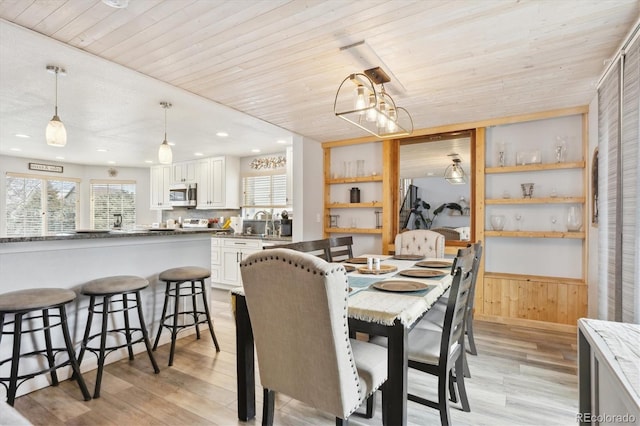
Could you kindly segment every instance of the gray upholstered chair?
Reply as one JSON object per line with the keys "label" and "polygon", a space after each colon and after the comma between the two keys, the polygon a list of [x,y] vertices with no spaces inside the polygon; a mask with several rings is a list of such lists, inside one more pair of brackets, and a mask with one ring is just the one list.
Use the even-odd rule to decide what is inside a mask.
{"label": "gray upholstered chair", "polygon": [[320,239],[318,240],[311,240],[292,243],[281,244],[272,246],[265,246],[264,249],[268,249],[285,248],[301,252],[309,253],[322,259],[329,261],[331,257],[330,250],[330,239]]}
{"label": "gray upholstered chair", "polygon": [[444,252],[445,238],[442,234],[429,230],[419,229],[406,231],[396,235],[395,240],[395,254],[412,254],[423,255],[432,258],[439,258],[444,257]]}
{"label": "gray upholstered chair", "polygon": [[246,300],[254,336],[261,382],[264,389],[263,425],[272,425],[274,414],[274,392],[280,392],[336,417],[336,424],[346,424],[349,416],[387,380],[387,352],[385,348],[367,342],[350,339],[347,318],[347,301],[349,292],[345,269],[342,265],[329,263],[312,255],[287,249],[272,249],[249,255],[240,265]]}

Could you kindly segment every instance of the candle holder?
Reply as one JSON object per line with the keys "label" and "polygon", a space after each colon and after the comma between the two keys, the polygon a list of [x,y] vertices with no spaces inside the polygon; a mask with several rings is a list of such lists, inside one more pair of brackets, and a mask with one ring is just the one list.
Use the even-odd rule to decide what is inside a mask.
{"label": "candle holder", "polygon": [[523,198],[532,198],[534,183],[524,183],[520,185],[522,189]]}
{"label": "candle holder", "polygon": [[329,215],[329,227],[332,228],[338,228],[338,219],[339,215]]}

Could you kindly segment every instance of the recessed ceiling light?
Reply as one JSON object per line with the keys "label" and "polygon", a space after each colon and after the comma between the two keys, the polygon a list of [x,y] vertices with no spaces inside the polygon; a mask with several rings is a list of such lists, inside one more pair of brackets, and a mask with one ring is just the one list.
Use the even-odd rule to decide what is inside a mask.
{"label": "recessed ceiling light", "polygon": [[280,144],[285,144],[288,142],[284,140],[277,140],[277,143]]}
{"label": "recessed ceiling light", "polygon": [[98,147],[97,152],[107,152],[107,149],[103,148],[99,148]]}
{"label": "recessed ceiling light", "polygon": [[64,160],[64,157],[62,156],[56,156],[55,158],[59,160]]}
{"label": "recessed ceiling light", "polygon": [[25,134],[15,134],[15,137],[22,138],[30,138],[30,136]]}
{"label": "recessed ceiling light", "polygon": [[434,172],[429,172],[428,171],[427,176],[434,176]]}
{"label": "recessed ceiling light", "polygon": [[216,133],[216,136],[221,137],[227,137],[229,133],[221,131]]}
{"label": "recessed ceiling light", "polygon": [[19,148],[10,148],[10,151],[13,151],[18,152],[22,150]]}
{"label": "recessed ceiling light", "polygon": [[199,152],[195,152],[194,155],[197,156],[203,156],[204,154]]}
{"label": "recessed ceiling light", "polygon": [[116,162],[114,161],[107,161],[108,164],[116,164]]}
{"label": "recessed ceiling light", "polygon": [[153,161],[151,160],[145,160],[144,162],[148,164],[153,164]]}
{"label": "recessed ceiling light", "polygon": [[256,153],[258,153],[262,151],[259,149],[252,149],[251,152]]}

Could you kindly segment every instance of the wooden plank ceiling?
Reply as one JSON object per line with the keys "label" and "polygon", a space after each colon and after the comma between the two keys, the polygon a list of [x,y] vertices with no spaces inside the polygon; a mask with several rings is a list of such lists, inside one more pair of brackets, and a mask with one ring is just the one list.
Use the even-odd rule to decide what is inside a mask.
{"label": "wooden plank ceiling", "polygon": [[[421,128],[587,104],[595,97],[597,80],[640,15],[638,0],[597,1],[579,0],[538,1],[484,0],[445,1],[441,0],[345,0],[193,1],[132,0],[126,9],[109,8],[101,0],[8,0],[0,1],[0,18],[108,60],[320,142],[367,135],[332,114],[336,88],[349,73],[380,65],[396,79],[387,86],[397,103],[411,112],[416,128]],[[339,48],[363,40],[375,59],[361,58],[351,50],[343,51]]]}

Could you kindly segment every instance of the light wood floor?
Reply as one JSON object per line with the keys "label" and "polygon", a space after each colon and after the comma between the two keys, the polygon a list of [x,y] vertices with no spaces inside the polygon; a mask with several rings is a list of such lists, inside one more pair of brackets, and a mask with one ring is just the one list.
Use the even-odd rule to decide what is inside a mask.
{"label": "light wood floor", "polygon": [[[122,360],[106,366],[100,399],[84,402],[75,382],[65,381],[58,387],[49,387],[18,398],[14,407],[36,425],[213,425],[260,424],[262,403],[262,389],[256,390],[258,419],[247,423],[239,422],[236,416],[235,330],[226,292],[214,292],[212,306],[214,325],[222,350],[217,354],[207,333],[198,341],[193,334],[178,340],[173,367],[167,367],[169,345],[158,348],[155,355],[162,372],[156,376],[143,352],[132,362]],[[575,424],[577,408],[576,335],[488,323],[476,322],[475,329],[479,355],[468,357],[472,377],[466,381],[472,411],[468,413],[452,408],[453,425],[556,425]],[[290,398],[279,396],[276,402],[276,425],[334,425],[334,419]],[[408,408],[409,425],[439,425],[439,417],[435,410],[410,402]],[[435,398],[435,380],[418,372],[410,371],[409,391]],[[365,419],[356,415],[351,416],[350,425],[381,425],[380,396],[378,391],[377,413],[373,419]],[[91,392],[95,379],[95,371],[84,375]]]}

